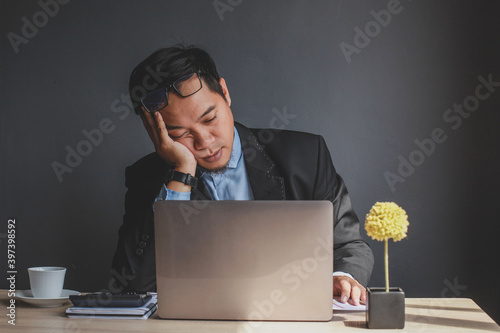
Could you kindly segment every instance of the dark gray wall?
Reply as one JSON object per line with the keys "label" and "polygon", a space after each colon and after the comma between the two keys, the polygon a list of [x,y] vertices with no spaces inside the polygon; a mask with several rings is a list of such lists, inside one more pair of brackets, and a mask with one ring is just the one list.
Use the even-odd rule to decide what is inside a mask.
{"label": "dark gray wall", "polygon": [[[403,287],[409,297],[471,297],[499,322],[500,318],[498,277],[500,258],[498,209],[499,163],[500,85],[476,89],[482,78],[500,82],[499,21],[500,3],[496,1],[370,1],[264,1],[219,0],[227,9],[219,15],[212,1],[67,1],[46,15],[38,1],[1,0],[1,187],[1,268],[5,272],[8,218],[16,218],[16,242],[17,288],[28,288],[26,268],[35,265],[62,265],[69,268],[65,288],[81,290],[105,289],[123,212],[124,168],[153,149],[140,121],[127,105],[129,71],[148,54],[160,47],[180,42],[203,45],[213,56],[230,89],[235,119],[253,128],[282,124],[271,120],[285,112],[295,117],[285,118],[285,128],[322,134],[328,143],[336,167],[348,185],[355,208],[362,219],[376,201],[394,201],[406,209],[410,220],[408,239],[390,244],[391,285]],[[370,286],[383,286],[383,244],[369,240],[377,260]],[[85,130],[90,132],[101,125],[107,132],[91,146],[85,145]],[[370,12],[392,9],[391,19],[381,15],[382,26]],[[67,160],[68,149],[78,149],[88,156]],[[54,161],[68,167],[59,180],[53,168]],[[461,117],[452,109],[466,102],[466,108]],[[369,41],[357,35],[356,27],[370,34]],[[38,25],[37,32],[27,26],[34,21]],[[1,277],[0,288],[7,288],[6,279]],[[403,159],[417,166],[400,166]],[[434,132],[436,144],[428,143]],[[425,149],[419,148],[416,141],[425,143]],[[395,182],[391,188],[387,175]]]}

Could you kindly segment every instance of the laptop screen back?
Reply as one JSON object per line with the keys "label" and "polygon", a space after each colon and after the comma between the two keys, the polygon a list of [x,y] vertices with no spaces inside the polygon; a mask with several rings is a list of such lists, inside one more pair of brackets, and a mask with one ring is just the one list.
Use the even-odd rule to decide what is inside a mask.
{"label": "laptop screen back", "polygon": [[182,319],[275,320],[326,321],[332,318],[333,226],[333,207],[330,201],[160,201],[155,204],[155,230],[158,313],[161,318]]}

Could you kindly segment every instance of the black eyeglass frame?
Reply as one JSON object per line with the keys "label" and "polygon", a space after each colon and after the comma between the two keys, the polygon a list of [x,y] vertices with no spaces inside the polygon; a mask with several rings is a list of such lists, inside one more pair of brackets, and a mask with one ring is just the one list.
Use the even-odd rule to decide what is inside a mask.
{"label": "black eyeglass frame", "polygon": [[[160,110],[168,105],[168,90],[171,89],[175,90],[176,93],[182,97],[188,97],[196,93],[202,89],[203,85],[201,78],[202,71],[200,70],[193,72],[182,76],[166,87],[163,87],[159,89],[152,91],[142,98],[141,99],[141,103],[144,108],[148,113],[152,114]],[[197,75],[200,85],[200,87],[195,91],[187,95],[183,95],[176,86],[176,84],[184,81],[190,78],[193,74]],[[159,91],[165,91],[165,104],[160,108],[154,110],[150,110],[146,105],[144,101],[147,97]]]}

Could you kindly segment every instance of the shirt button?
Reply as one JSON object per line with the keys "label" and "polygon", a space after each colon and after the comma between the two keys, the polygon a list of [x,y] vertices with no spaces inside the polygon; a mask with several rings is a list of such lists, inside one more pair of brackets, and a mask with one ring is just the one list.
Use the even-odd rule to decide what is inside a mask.
{"label": "shirt button", "polygon": [[142,236],[142,240],[146,242],[150,239],[150,236],[145,234],[143,235]]}
{"label": "shirt button", "polygon": [[138,248],[144,249],[146,247],[147,243],[145,242],[139,242],[138,246],[140,247]]}
{"label": "shirt button", "polygon": [[140,248],[136,249],[136,254],[140,256],[141,255],[143,254],[144,250]]}

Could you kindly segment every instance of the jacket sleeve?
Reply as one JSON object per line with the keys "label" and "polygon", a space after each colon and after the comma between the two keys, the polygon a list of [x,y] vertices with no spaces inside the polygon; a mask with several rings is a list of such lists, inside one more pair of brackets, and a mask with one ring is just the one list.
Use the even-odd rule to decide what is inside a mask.
{"label": "jacket sleeve", "polygon": [[152,169],[150,163],[140,163],[126,169],[126,182],[127,191],[125,197],[125,214],[123,218],[123,224],[119,230],[119,239],[112,265],[112,273],[114,280],[110,287],[115,289],[119,292],[126,291],[142,292],[155,291],[156,287],[154,232],[154,222],[153,206],[154,200],[158,194],[162,185],[162,172]]}
{"label": "jacket sleeve", "polygon": [[323,138],[320,135],[318,143],[318,160],[314,194],[315,200],[328,200],[332,202],[334,207],[334,271],[342,271],[350,274],[360,283],[366,287],[369,281],[373,267],[374,261],[373,254],[369,246],[362,238],[359,231],[360,222],[352,207],[350,198],[346,187],[342,178],[337,174],[333,165],[329,151]]}

